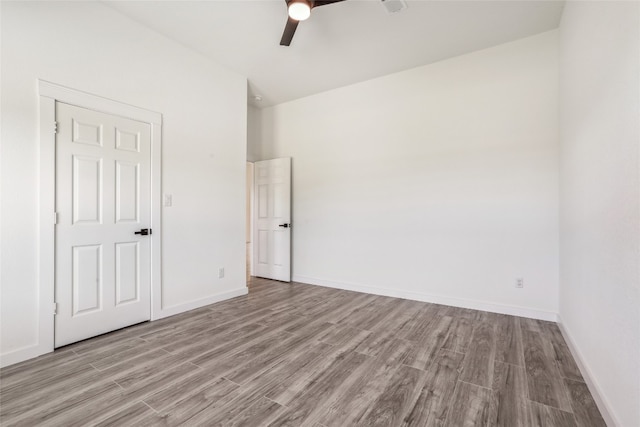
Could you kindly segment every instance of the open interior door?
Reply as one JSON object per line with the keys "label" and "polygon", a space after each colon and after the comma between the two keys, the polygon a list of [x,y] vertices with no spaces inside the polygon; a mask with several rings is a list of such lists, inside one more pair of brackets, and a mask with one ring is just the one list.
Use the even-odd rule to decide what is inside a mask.
{"label": "open interior door", "polygon": [[291,158],[282,158],[255,162],[254,167],[255,222],[254,227],[254,274],[260,277],[289,282],[291,273],[291,258],[290,254],[291,238]]}

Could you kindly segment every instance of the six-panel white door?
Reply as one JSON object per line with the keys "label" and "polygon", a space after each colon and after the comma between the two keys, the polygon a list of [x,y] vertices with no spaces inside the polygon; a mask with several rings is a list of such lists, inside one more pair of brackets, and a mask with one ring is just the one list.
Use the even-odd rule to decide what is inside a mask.
{"label": "six-panel white door", "polygon": [[57,308],[55,319],[55,346],[58,347],[150,319],[150,241],[152,235],[133,234],[150,226],[150,158],[151,132],[149,124],[57,102],[56,107],[56,119],[58,126],[56,141],[56,266],[55,289]]}
{"label": "six-panel white door", "polygon": [[289,282],[290,276],[291,214],[290,208],[291,194],[291,158],[281,158],[272,160],[254,162],[254,193],[255,197],[254,212],[255,217],[254,234],[254,274],[259,277]]}

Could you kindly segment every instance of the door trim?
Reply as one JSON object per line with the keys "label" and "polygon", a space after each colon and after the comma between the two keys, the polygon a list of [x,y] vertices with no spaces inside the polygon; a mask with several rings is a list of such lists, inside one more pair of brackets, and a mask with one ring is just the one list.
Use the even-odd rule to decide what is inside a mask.
{"label": "door trim", "polygon": [[247,168],[250,172],[250,182],[248,182],[246,186],[249,194],[247,198],[248,202],[248,209],[247,209],[249,217],[247,234],[250,240],[248,243],[249,247],[248,258],[248,263],[249,271],[247,272],[249,277],[253,276],[253,272],[255,271],[254,262],[254,223],[255,217],[254,206],[255,204],[254,200],[255,194],[254,196],[255,179],[254,174],[255,170],[254,166],[254,162],[246,161]]}
{"label": "door trim", "polygon": [[55,201],[55,102],[61,102],[105,113],[124,117],[150,124],[151,128],[151,227],[154,231],[151,241],[151,296],[150,300],[152,321],[162,317],[161,279],[161,241],[162,237],[161,220],[161,148],[162,114],[45,81],[38,79],[39,109],[39,188],[38,273],[39,309],[37,355],[54,351],[55,259],[55,227],[54,223]]}

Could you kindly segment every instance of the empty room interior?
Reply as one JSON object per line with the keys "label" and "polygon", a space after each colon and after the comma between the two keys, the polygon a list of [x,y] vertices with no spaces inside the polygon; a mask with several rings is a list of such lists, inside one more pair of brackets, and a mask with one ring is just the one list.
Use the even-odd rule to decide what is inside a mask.
{"label": "empty room interior", "polygon": [[477,426],[577,426],[640,427],[640,1],[277,0],[151,1],[0,1],[1,152],[0,157],[0,425],[5,426]]}

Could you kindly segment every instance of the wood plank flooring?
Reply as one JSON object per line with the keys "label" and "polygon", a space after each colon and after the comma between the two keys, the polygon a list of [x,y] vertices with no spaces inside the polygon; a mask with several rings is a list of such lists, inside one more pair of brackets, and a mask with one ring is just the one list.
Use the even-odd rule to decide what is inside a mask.
{"label": "wood plank flooring", "polygon": [[53,353],[0,370],[0,426],[178,426],[458,426],[606,426],[555,323],[294,283],[288,284],[252,278],[248,295],[150,323],[141,324],[59,349]]}

